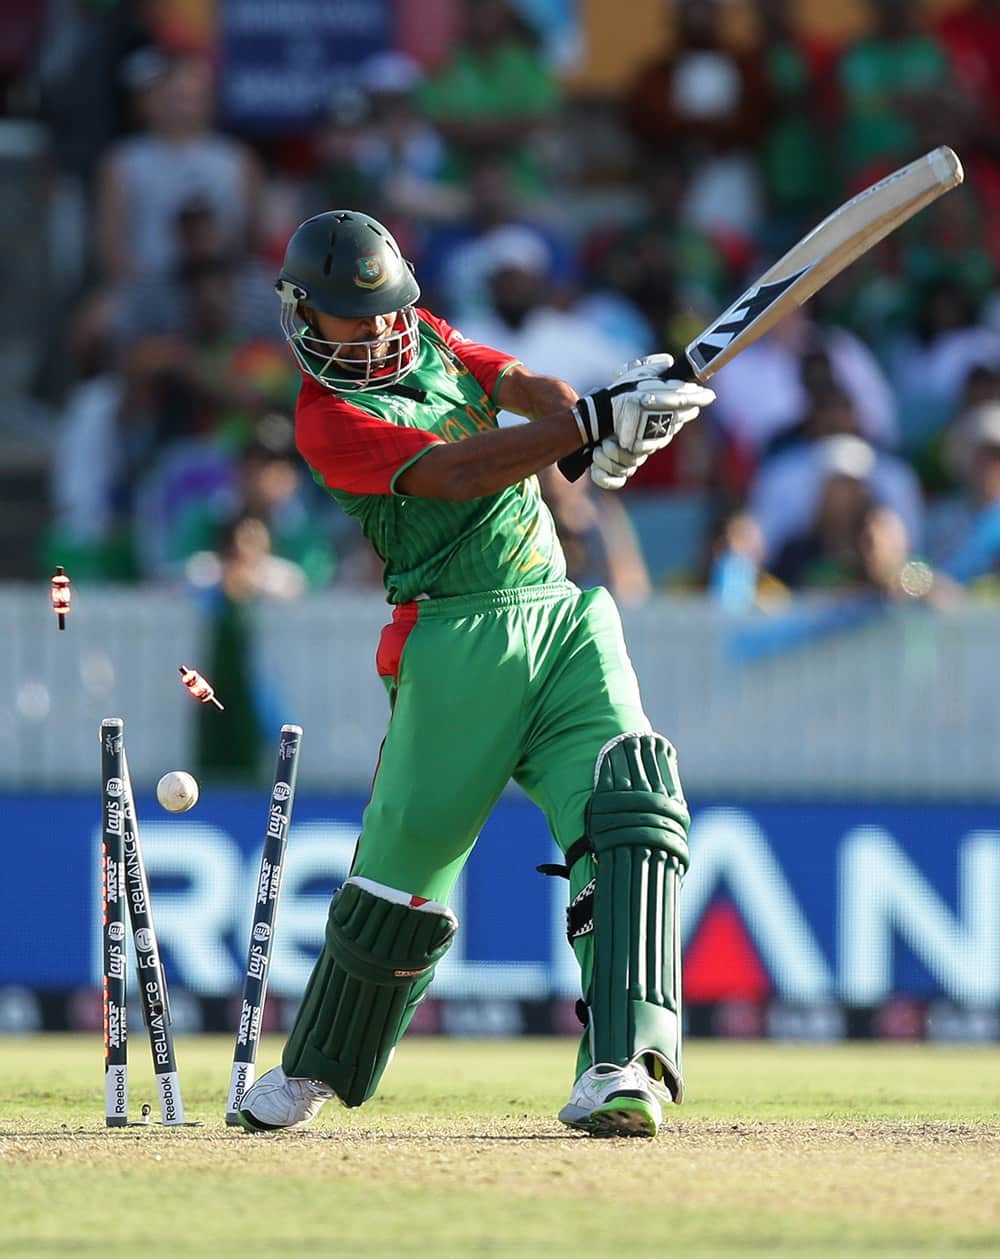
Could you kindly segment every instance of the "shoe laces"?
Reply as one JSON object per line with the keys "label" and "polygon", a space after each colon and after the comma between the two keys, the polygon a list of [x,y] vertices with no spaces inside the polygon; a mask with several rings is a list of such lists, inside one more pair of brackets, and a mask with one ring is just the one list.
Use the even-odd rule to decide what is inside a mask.
{"label": "shoe laces", "polygon": [[335,1096],[333,1089],[323,1082],[315,1079],[306,1079],[305,1084],[307,1092],[315,1098],[327,1100]]}
{"label": "shoe laces", "polygon": [[673,1096],[664,1083],[653,1078],[644,1065],[639,1060],[634,1060],[623,1067],[619,1064],[609,1063],[595,1063],[590,1069],[590,1074],[597,1078],[603,1075],[614,1073],[625,1075],[632,1073],[638,1074],[641,1078],[641,1085],[645,1088],[663,1103],[669,1104],[673,1103]]}

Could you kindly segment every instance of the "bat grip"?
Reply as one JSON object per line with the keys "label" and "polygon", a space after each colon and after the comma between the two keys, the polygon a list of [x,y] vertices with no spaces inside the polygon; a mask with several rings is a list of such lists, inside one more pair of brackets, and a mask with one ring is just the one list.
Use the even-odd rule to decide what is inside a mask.
{"label": "bat grip", "polygon": [[[575,482],[585,473],[592,463],[594,451],[597,444],[593,443],[580,448],[558,461],[558,469],[569,482]],[[685,360],[677,362],[661,376],[662,379],[681,380],[695,380],[693,374],[687,370]]]}

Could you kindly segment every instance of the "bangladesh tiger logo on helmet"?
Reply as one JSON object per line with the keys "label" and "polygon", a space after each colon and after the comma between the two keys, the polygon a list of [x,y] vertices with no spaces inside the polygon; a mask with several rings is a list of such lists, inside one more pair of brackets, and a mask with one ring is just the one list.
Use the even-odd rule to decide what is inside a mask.
{"label": "bangladesh tiger logo on helmet", "polygon": [[376,255],[368,255],[357,258],[354,282],[358,287],[371,290],[378,288],[386,282],[387,276],[380,258]]}

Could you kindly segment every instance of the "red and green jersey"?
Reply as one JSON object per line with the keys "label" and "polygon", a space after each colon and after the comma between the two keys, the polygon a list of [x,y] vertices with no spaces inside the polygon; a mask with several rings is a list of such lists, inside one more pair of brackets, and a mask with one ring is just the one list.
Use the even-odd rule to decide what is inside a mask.
{"label": "red and green jersey", "polygon": [[429,311],[418,310],[419,340],[417,363],[399,384],[372,391],[330,390],[304,377],[296,410],[296,444],[316,479],[348,513],[358,518],[364,533],[384,563],[384,580],[390,604],[406,603],[420,595],[438,597],[541,584],[564,578],[565,562],[550,513],[541,498],[536,476],[491,495],[459,502],[403,495],[396,488],[400,475],[433,446],[497,428],[496,393],[501,377],[516,360],[495,350],[469,341]]}

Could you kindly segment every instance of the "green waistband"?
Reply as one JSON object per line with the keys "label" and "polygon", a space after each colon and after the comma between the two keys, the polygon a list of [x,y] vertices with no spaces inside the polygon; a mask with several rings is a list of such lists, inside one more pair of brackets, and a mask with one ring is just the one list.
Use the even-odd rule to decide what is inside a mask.
{"label": "green waistband", "polygon": [[578,595],[579,588],[568,580],[537,585],[478,592],[465,595],[417,600],[418,620],[442,617],[458,617],[480,612],[553,601]]}

